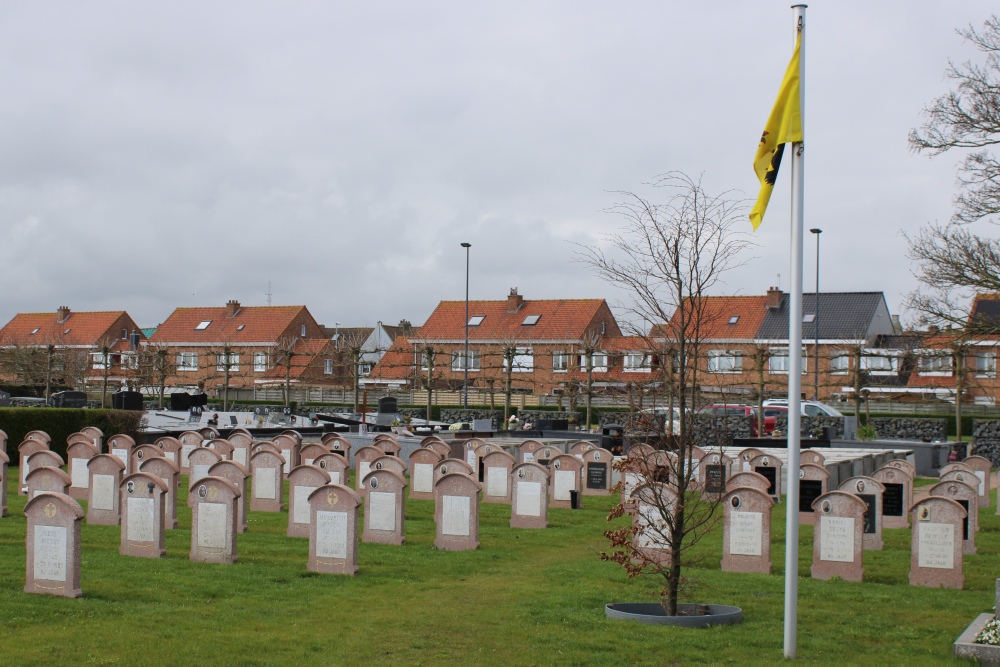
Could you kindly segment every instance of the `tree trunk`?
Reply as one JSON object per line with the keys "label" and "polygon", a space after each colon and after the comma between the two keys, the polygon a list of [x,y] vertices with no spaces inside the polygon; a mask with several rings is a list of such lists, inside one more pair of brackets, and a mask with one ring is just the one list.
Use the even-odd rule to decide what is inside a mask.
{"label": "tree trunk", "polygon": [[510,416],[511,404],[512,382],[512,374],[513,354],[505,353],[506,368],[505,375],[505,394],[504,417],[504,427],[506,427]]}
{"label": "tree trunk", "polygon": [[101,405],[102,409],[106,407],[106,401],[107,393],[110,358],[109,352],[104,353],[103,373],[102,396]]}
{"label": "tree trunk", "polygon": [[426,381],[427,391],[427,397],[426,420],[429,426],[432,416],[432,384],[433,362],[433,354],[428,350],[427,357],[427,377]]}
{"label": "tree trunk", "polygon": [[954,359],[956,383],[955,400],[956,432],[956,440],[961,443],[962,437],[962,396],[964,391],[965,379],[964,353],[957,352]]}
{"label": "tree trunk", "polygon": [[587,383],[586,406],[586,431],[590,432],[592,421],[592,407],[593,385],[593,351],[588,351],[586,355],[587,361]]}
{"label": "tree trunk", "polygon": [[50,348],[47,353],[46,380],[45,393],[44,397],[47,404],[51,394],[51,380],[52,360],[53,350]]}
{"label": "tree trunk", "polygon": [[286,361],[285,379],[284,394],[284,406],[289,408],[290,402],[290,376],[291,356],[289,356]]}
{"label": "tree trunk", "polygon": [[356,352],[352,353],[353,365],[353,370],[352,374],[353,382],[353,408],[355,413],[358,413],[359,397],[359,376],[360,354]]}

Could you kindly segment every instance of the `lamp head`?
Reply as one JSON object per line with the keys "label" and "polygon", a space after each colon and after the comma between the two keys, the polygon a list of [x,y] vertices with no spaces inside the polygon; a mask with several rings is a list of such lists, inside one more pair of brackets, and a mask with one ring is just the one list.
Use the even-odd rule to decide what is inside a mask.
{"label": "lamp head", "polygon": [[471,246],[471,244],[466,242],[462,242],[460,245],[464,248],[470,248]]}
{"label": "lamp head", "polygon": [[818,234],[822,233],[822,230],[818,228],[811,228],[809,231],[814,234]]}

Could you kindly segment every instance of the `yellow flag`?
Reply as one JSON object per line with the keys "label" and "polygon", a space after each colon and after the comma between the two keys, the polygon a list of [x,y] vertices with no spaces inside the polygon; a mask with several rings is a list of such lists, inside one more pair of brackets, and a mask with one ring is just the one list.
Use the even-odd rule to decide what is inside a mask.
{"label": "yellow flag", "polygon": [[759,144],[754,161],[754,170],[761,184],[757,200],[749,216],[755,231],[762,222],[777,176],[785,143],[798,142],[803,141],[803,137],[800,98],[800,35],[797,39],[792,57],[784,76],[776,102],[768,119]]}

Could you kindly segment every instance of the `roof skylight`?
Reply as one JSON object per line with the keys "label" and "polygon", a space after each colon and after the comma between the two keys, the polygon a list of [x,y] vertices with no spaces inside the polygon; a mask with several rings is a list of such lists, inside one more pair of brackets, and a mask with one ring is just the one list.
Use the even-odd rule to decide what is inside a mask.
{"label": "roof skylight", "polygon": [[195,328],[195,330],[204,330],[208,328],[208,327],[212,322],[212,320],[204,320],[206,321],[201,321]]}
{"label": "roof skylight", "polygon": [[814,322],[815,318],[815,314],[813,313],[809,313],[804,315],[802,319],[803,323],[810,323]]}
{"label": "roof skylight", "polygon": [[242,331],[245,327],[246,325],[244,324],[242,324],[237,327],[237,331]]}
{"label": "roof skylight", "polygon": [[468,326],[479,326],[484,320],[486,316],[472,316],[468,321]]}
{"label": "roof skylight", "polygon": [[36,327],[31,331],[29,335],[33,335],[37,334],[40,330],[40,327]]}
{"label": "roof skylight", "polygon": [[537,324],[540,318],[540,315],[528,315],[521,324],[524,326],[531,326]]}
{"label": "roof skylight", "polygon": [[729,325],[733,325],[737,323],[740,317],[739,315],[734,315],[729,318],[728,323]]}

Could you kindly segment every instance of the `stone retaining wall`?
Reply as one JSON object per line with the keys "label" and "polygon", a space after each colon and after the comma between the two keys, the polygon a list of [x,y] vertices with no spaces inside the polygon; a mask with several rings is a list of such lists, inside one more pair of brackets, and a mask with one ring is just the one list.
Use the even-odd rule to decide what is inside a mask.
{"label": "stone retaining wall", "polygon": [[1000,467],[1000,420],[990,419],[973,420],[973,427],[971,453],[977,455],[983,456],[991,460],[992,464]]}
{"label": "stone retaining wall", "polygon": [[943,442],[947,440],[947,418],[890,417],[873,417],[870,423],[874,428],[879,439],[896,439],[932,442],[937,441]]}
{"label": "stone retaining wall", "polygon": [[[826,415],[820,416],[812,416],[802,415],[800,419],[801,429],[801,434],[805,437],[814,435],[813,431],[827,427],[835,427],[835,438],[844,438],[844,418]],[[787,434],[788,423],[788,419],[787,415],[778,415],[776,418],[776,424],[775,429]]]}
{"label": "stone retaining wall", "polygon": [[721,416],[715,415],[695,415],[692,427],[692,439],[694,444],[704,449],[717,448],[721,446],[731,446],[734,438],[747,438],[752,437],[752,421],[750,415]]}

